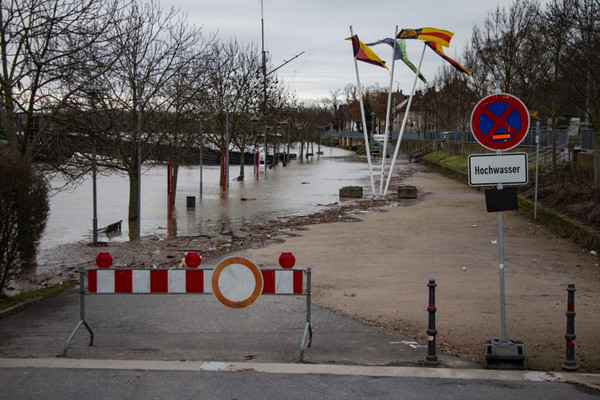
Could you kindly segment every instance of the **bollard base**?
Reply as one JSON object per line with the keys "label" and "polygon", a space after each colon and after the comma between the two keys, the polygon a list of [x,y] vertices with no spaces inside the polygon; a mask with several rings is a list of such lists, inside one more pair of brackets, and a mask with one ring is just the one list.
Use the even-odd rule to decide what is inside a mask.
{"label": "bollard base", "polygon": [[568,371],[575,371],[579,369],[579,368],[578,364],[574,361],[567,360],[569,361],[563,361],[562,369]]}
{"label": "bollard base", "polygon": [[439,360],[438,360],[437,356],[431,356],[427,355],[425,360],[424,363],[425,365],[430,366],[436,366],[440,364]]}
{"label": "bollard base", "polygon": [[485,369],[525,369],[525,354],[524,345],[521,340],[510,339],[503,343],[499,338],[485,341]]}

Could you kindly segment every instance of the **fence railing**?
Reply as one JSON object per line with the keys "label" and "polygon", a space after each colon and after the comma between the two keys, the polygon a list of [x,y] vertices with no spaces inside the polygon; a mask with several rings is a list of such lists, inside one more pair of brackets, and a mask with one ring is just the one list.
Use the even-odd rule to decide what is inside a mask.
{"label": "fence railing", "polygon": [[[478,143],[471,131],[446,131],[441,133],[431,132],[405,132],[402,139],[430,141],[413,152],[413,154],[418,154],[434,150],[433,142],[441,142],[462,143],[464,134],[464,143],[470,144],[474,144]],[[545,165],[552,161],[552,131],[547,130],[539,132],[539,142],[540,148],[539,157],[540,165]],[[569,133],[566,131],[558,131],[556,134],[556,146],[557,160],[570,160],[569,139]],[[594,150],[594,131],[591,129],[581,129],[580,134],[581,150],[589,152]],[[536,149],[535,130],[530,130],[518,147],[527,148]],[[529,165],[533,165],[536,161],[536,151],[528,152]]]}
{"label": "fence railing", "polygon": [[581,150],[586,151],[593,151],[594,149],[594,131],[591,129],[581,129],[580,132],[581,146]]}

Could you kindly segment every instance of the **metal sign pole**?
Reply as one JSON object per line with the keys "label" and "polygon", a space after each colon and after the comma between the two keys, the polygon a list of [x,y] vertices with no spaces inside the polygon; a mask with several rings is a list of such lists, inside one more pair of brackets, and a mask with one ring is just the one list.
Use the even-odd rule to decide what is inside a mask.
{"label": "metal sign pole", "polygon": [[[503,228],[503,213],[501,210],[498,214],[499,228],[499,262],[500,284],[500,295],[501,317],[501,343],[506,343],[506,329],[505,306],[505,296],[504,273],[504,251]],[[499,81],[498,83],[497,81],[495,94],[497,95],[501,94]],[[502,183],[498,183],[497,187],[498,191],[503,189]],[[502,150],[498,149],[496,153],[498,157],[502,155]]]}
{"label": "metal sign pole", "polygon": [[[500,295],[501,317],[501,342],[506,344],[506,328],[505,305],[505,296],[504,273],[504,249],[503,226],[503,213],[501,210],[498,214],[499,232],[499,261],[500,283]],[[498,183],[497,187],[498,191],[503,189],[502,183]],[[502,155],[502,151],[497,149],[497,155],[500,156]]]}
{"label": "metal sign pole", "polygon": [[[507,210],[518,209],[518,200],[516,191],[503,190],[503,184],[513,185],[527,183],[528,179],[527,155],[523,153],[525,159],[519,159],[525,163],[518,165],[507,165],[509,158],[514,162],[515,158],[501,155],[503,150],[509,150],[519,145],[529,131],[529,113],[523,103],[514,96],[500,93],[499,85],[497,85],[496,94],[486,97],[475,106],[471,118],[471,125],[473,134],[480,144],[490,150],[496,150],[496,156],[488,157],[486,164],[477,164],[484,161],[482,157],[469,156],[469,184],[473,186],[482,185],[497,185],[497,189],[486,190],[486,201],[488,208],[488,212],[498,212],[499,237],[499,260],[501,339],[486,340],[485,351],[486,368],[498,367],[504,368],[510,365],[521,369],[525,367],[525,357],[523,341],[514,339],[507,340],[506,327],[506,309],[504,273],[504,256],[503,211]],[[510,171],[518,172],[522,171],[524,175],[511,175]],[[515,157],[519,158],[518,153],[510,153]],[[506,197],[510,193],[512,198]]]}

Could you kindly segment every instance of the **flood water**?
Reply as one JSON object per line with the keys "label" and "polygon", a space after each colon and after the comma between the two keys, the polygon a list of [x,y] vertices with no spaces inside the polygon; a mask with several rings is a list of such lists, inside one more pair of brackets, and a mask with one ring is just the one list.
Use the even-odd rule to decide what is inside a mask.
{"label": "flood water", "polygon": [[[169,228],[167,213],[167,166],[143,167],[141,206],[141,236],[158,235],[185,236],[218,234],[225,229],[235,230],[244,224],[255,224],[281,217],[307,215],[339,201],[339,189],[344,186],[361,185],[369,192],[369,186],[363,183],[370,178],[366,158],[359,158],[352,152],[322,146],[323,155],[311,157],[303,162],[292,160],[286,168],[280,164],[255,178],[253,166],[246,166],[244,171],[245,181],[232,180],[240,174],[239,165],[231,165],[229,188],[224,191],[219,184],[219,166],[202,166],[202,195],[200,191],[200,166],[180,167],[173,221]],[[57,193],[50,198],[50,215],[39,249],[48,249],[63,244],[92,241],[93,197],[91,176],[74,189]],[[100,232],[98,241],[129,241],[128,222],[129,180],[126,175],[111,174],[97,176],[97,202],[98,228],[122,220],[122,234],[111,238]],[[195,207],[187,208],[188,197],[194,197]],[[59,187],[64,183],[57,179],[52,186]],[[375,174],[377,161],[372,164]]]}

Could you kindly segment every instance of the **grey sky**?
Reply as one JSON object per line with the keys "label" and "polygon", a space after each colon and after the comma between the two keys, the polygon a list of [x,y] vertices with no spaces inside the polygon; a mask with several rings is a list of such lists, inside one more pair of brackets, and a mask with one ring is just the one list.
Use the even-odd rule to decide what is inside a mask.
{"label": "grey sky", "polygon": [[[343,40],[350,36],[350,25],[362,42],[366,43],[393,36],[395,29],[433,27],[454,32],[450,45],[445,51],[446,55],[458,60],[470,38],[474,24],[482,27],[485,17],[498,5],[508,8],[513,0],[436,0],[422,1],[382,0],[378,1],[338,0],[263,0],[265,48],[271,58],[273,67],[277,67],[304,50],[303,55],[277,71],[278,76],[300,100],[319,100],[329,96],[331,91],[342,89],[349,83],[357,83],[350,41]],[[224,41],[234,37],[243,43],[254,42],[261,50],[261,0],[160,0],[163,7],[177,6],[188,15],[189,21],[197,26],[202,26],[205,34],[218,32],[219,38]],[[362,86],[371,86],[377,84],[383,88],[389,87],[390,77],[388,70],[359,61],[358,67]],[[394,88],[409,93],[413,85],[414,73],[401,63],[396,63],[394,75]],[[421,70],[428,80],[432,80],[439,68],[445,61],[426,48]],[[417,66],[423,49],[423,41],[407,40],[407,52],[412,62]],[[387,44],[371,47],[391,67],[392,49]],[[419,82],[416,89],[423,88],[423,84]]]}

